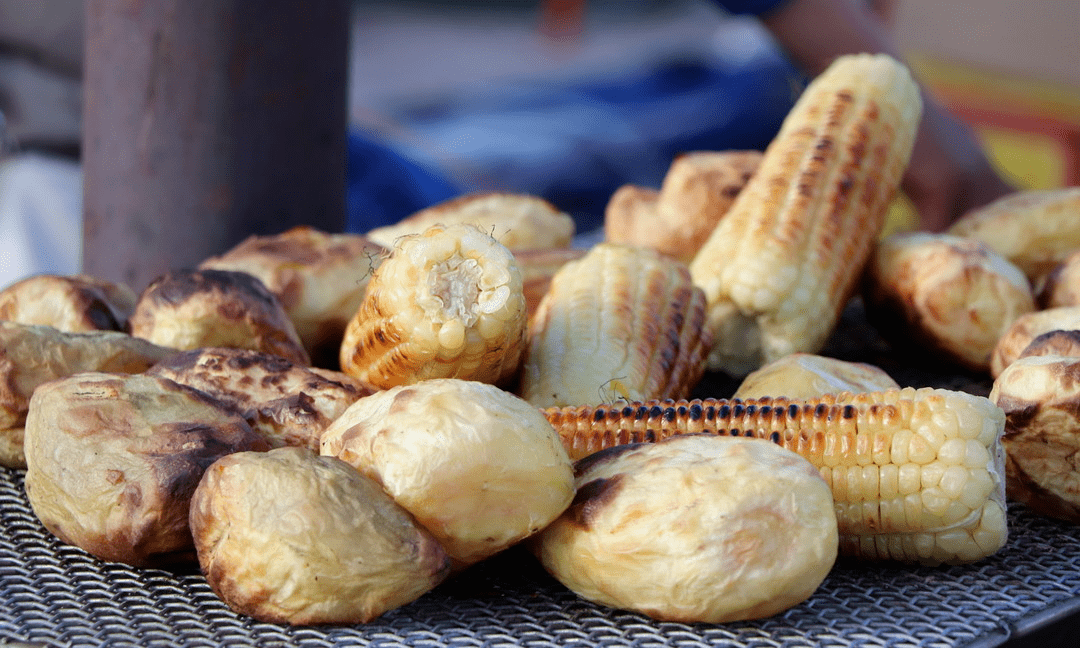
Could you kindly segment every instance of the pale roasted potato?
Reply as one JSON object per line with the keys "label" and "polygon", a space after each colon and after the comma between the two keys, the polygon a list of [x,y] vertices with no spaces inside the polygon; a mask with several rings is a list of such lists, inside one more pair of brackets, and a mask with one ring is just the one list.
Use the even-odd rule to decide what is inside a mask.
{"label": "pale roasted potato", "polygon": [[443,548],[374,482],[337,458],[320,456],[305,448],[279,448],[264,453],[238,452],[219,459],[205,473],[191,500],[190,523],[201,569],[212,589],[235,611],[263,621],[294,624],[365,623],[387,611],[409,603],[437,585],[448,575],[450,563]]}
{"label": "pale roasted potato", "polygon": [[561,211],[547,200],[532,195],[506,192],[476,192],[447,200],[416,212],[391,225],[375,228],[364,234],[368,239],[387,248],[393,248],[397,239],[403,235],[418,234],[435,225],[451,226],[457,224],[469,224],[477,227],[511,250],[542,249],[570,246],[575,232],[575,223],[572,216]]}
{"label": "pale roasted potato", "polygon": [[1044,514],[1080,524],[1080,398],[1080,358],[1048,355],[1022,357],[1009,364],[995,380],[990,397],[1005,413],[1005,430],[1002,442],[1005,448],[1006,486],[1008,497]]}
{"label": "pale roasted potato", "polygon": [[1022,314],[1016,318],[1002,334],[994,346],[990,363],[990,375],[996,379],[1005,368],[1023,354],[1028,347],[1043,334],[1054,331],[1080,331],[1080,306],[1061,306]]}
{"label": "pale roasted potato", "polygon": [[573,468],[558,435],[539,410],[522,399],[489,384],[455,379],[435,379],[389,389],[360,399],[327,428],[322,437],[321,454],[337,456],[380,483],[385,490],[439,540],[459,568],[495,554],[539,530],[561,513],[573,498]]}
{"label": "pale roasted potato", "polygon": [[275,235],[251,236],[222,255],[206,259],[198,267],[202,270],[210,269],[246,272],[260,279],[278,299],[295,326],[298,335],[315,365],[323,367],[336,367],[338,352],[346,325],[358,308],[373,270],[387,252],[385,248],[361,235],[346,233],[327,233],[303,225]]}
{"label": "pale roasted potato", "polygon": [[714,623],[762,618],[779,613],[809,598],[831,570],[838,553],[838,528],[831,491],[817,469],[802,457],[767,440],[706,435],[675,436],[660,442],[620,446],[593,454],[576,463],[577,496],[569,509],[528,543],[547,570],[571,590],[586,599],[612,607],[636,611],[661,620]]}
{"label": "pale roasted potato", "polygon": [[811,399],[830,393],[849,392],[856,393],[882,391],[899,388],[898,384],[881,368],[865,363],[853,362],[812,354],[794,353],[767,364],[745,377],[732,397],[740,399],[783,396],[792,399]]}
{"label": "pale roasted potato", "polygon": [[49,381],[82,372],[97,371],[116,373],[139,373],[176,351],[118,331],[65,332],[49,326],[20,324],[8,321],[0,321],[0,465],[20,468],[26,466],[23,451],[23,427],[32,394],[38,386]]}

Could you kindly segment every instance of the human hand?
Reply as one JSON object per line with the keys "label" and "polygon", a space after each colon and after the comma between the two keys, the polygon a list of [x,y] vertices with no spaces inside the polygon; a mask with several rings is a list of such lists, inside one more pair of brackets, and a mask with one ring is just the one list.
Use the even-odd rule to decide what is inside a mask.
{"label": "human hand", "polygon": [[982,146],[968,127],[947,110],[931,99],[925,98],[924,110],[910,163],[902,181],[901,188],[919,213],[920,229],[935,232],[941,232],[969,210],[980,207],[1016,190],[1001,176],[987,157]]}

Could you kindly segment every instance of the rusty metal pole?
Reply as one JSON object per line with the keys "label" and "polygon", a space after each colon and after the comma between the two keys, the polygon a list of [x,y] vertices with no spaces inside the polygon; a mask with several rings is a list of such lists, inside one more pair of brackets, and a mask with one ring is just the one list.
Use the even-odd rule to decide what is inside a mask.
{"label": "rusty metal pole", "polygon": [[83,272],[123,283],[138,291],[166,270],[189,267],[232,246],[250,234],[276,233],[302,223],[328,231],[340,231],[345,224],[346,94],[349,0],[85,0],[86,18],[84,126],[83,131],[84,205]]}

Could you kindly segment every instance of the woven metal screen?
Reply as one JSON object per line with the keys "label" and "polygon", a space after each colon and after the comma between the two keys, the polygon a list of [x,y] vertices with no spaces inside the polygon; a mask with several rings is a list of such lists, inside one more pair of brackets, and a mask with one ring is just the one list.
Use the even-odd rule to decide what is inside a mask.
{"label": "woven metal screen", "polygon": [[[231,613],[198,574],[181,575],[102,562],[56,540],[41,526],[29,507],[23,490],[22,471],[0,468],[0,646],[22,642],[50,646],[278,646],[283,647],[360,646],[432,648],[448,647],[689,648],[704,646],[762,648],[818,647],[991,648],[1013,633],[1039,628],[1069,612],[1080,616],[1080,527],[1038,516],[1015,504],[1009,510],[1010,538],[1004,550],[974,565],[931,568],[840,562],[812,598],[779,616],[759,621],[715,625],[667,623],[585,602],[547,576],[531,556],[516,548],[464,571],[417,601],[363,625],[340,627],[292,627],[262,623]],[[848,308],[823,353],[844,359],[869,362],[885,368],[901,385],[934,386],[986,395],[991,387],[987,377],[959,375],[935,364],[936,359],[894,354],[867,325],[857,299]],[[736,384],[710,375],[698,389],[702,396],[729,396]]]}
{"label": "woven metal screen", "polygon": [[1074,526],[1039,517],[1017,506],[1010,511],[1010,540],[1002,552],[975,565],[931,568],[839,563],[811,599],[779,616],[760,621],[712,625],[657,622],[640,615],[604,608],[581,600],[546,575],[530,555],[515,549],[463,572],[419,600],[364,625],[333,627],[293,627],[261,623],[236,615],[217,599],[201,576],[140,569],[98,561],[79,549],[60,543],[42,527],[30,509],[23,492],[22,471],[2,469],[0,480],[0,642],[23,642],[52,646],[327,646],[494,647],[501,646],[564,647],[743,646],[757,648],[816,646],[952,647],[973,644],[992,645],[1010,629],[1080,601],[1080,534]]}

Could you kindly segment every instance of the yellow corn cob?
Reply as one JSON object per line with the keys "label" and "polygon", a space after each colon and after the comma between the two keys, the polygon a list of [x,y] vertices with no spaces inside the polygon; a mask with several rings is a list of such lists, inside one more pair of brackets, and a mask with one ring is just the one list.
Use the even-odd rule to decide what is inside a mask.
{"label": "yellow corn cob", "polygon": [[921,108],[920,94],[906,67],[886,55],[850,55],[839,58],[806,88],[766,151],[758,169],[690,264],[693,280],[705,290],[709,306],[709,327],[714,335],[714,348],[709,358],[709,368],[739,375],[793,352],[818,352],[833,328],[860,275],[909,160]]}
{"label": "yellow corn cob", "polygon": [[565,264],[555,275],[530,324],[529,343],[524,362],[520,390],[521,396],[537,407],[580,404],[621,397],[631,399],[686,397],[703,374],[711,336],[704,330],[705,304],[703,292],[693,284],[685,265],[651,249],[604,243],[594,246],[582,259]]}
{"label": "yellow corn cob", "polygon": [[390,255],[373,274],[361,305],[347,327],[339,356],[342,371],[372,386],[384,389],[432,378],[456,378],[498,384],[516,375],[525,346],[527,319],[520,272],[510,250],[472,225],[434,226],[422,233],[400,237]]}
{"label": "yellow corn cob", "polygon": [[545,415],[557,430],[572,460],[620,444],[653,441],[679,434],[706,433],[769,439],[801,455],[817,467],[832,488],[841,536],[841,553],[858,557],[930,564],[971,562],[993,554],[1004,545],[1007,535],[1002,438],[1005,414],[987,398],[947,390],[906,388],[860,394],[840,393],[807,400],[779,398],[637,402],[590,407],[545,409]]}

